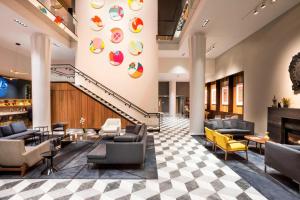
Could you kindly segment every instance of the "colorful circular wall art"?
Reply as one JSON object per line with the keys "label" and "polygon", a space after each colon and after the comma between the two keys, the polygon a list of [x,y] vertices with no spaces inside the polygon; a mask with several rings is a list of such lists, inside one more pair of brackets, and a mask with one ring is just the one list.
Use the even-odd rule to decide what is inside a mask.
{"label": "colorful circular wall art", "polygon": [[128,0],[128,4],[130,9],[136,11],[141,10],[143,6],[143,0]]}
{"label": "colorful circular wall art", "polygon": [[97,54],[102,52],[105,46],[104,42],[103,40],[99,38],[96,38],[92,40],[90,44],[90,47],[89,48],[91,52]]}
{"label": "colorful circular wall art", "polygon": [[129,50],[130,54],[135,55],[133,56],[137,56],[140,55],[143,51],[143,43],[139,41],[131,41],[129,44]]}
{"label": "colorful circular wall art", "polygon": [[123,39],[124,38],[123,31],[119,28],[114,28],[112,29],[111,30],[111,42],[114,43],[120,43]]}
{"label": "colorful circular wall art", "polygon": [[103,7],[105,3],[105,0],[90,0],[90,4],[92,8],[97,9],[99,9]]}
{"label": "colorful circular wall art", "polygon": [[109,54],[109,59],[111,64],[115,66],[121,65],[124,59],[124,56],[122,52],[120,51],[111,51]]}
{"label": "colorful circular wall art", "polygon": [[130,20],[130,24],[129,27],[130,25],[130,30],[134,33],[138,33],[142,31],[144,23],[143,25],[143,23],[142,19],[141,19],[137,17],[134,18]]}
{"label": "colorful circular wall art", "polygon": [[129,65],[128,72],[129,76],[136,79],[141,77],[143,74],[143,68],[142,64],[138,62],[138,63],[133,62]]}
{"label": "colorful circular wall art", "polygon": [[99,31],[103,29],[104,27],[104,25],[100,17],[96,15],[92,18],[91,19],[91,25],[90,25],[92,30],[97,31]]}
{"label": "colorful circular wall art", "polygon": [[111,7],[109,11],[110,16],[112,20],[117,21],[121,20],[124,16],[124,11],[122,7],[120,6],[114,5],[116,6]]}

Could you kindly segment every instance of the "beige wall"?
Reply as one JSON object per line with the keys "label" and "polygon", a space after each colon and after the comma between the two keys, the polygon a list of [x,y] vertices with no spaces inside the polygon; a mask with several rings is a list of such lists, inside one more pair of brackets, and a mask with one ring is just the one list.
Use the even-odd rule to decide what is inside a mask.
{"label": "beige wall", "polygon": [[300,108],[300,95],[294,95],[292,88],[292,84],[289,77],[288,69],[292,57],[300,51],[300,6],[298,6],[271,23],[216,59],[216,67],[215,80],[240,71],[245,71],[245,119],[256,122],[255,123],[257,133],[266,131],[267,125],[267,107],[272,104],[272,99],[275,94],[279,100],[283,97],[287,97],[291,98],[291,107],[296,108]]}
{"label": "beige wall", "polygon": [[[76,59],[76,67],[96,79],[100,82],[142,108],[149,112],[156,112],[158,109],[158,48],[156,41],[157,29],[157,1],[145,1],[142,10],[138,11],[134,11],[130,10],[126,1],[105,1],[105,6],[100,9],[92,9],[87,0],[76,0],[76,14],[78,21],[78,45]],[[131,62],[140,62],[144,67],[144,75],[138,79],[131,78],[128,74],[128,67]],[[97,36],[105,41],[105,48],[103,52],[99,54],[92,54],[89,50],[90,41]],[[139,56],[133,56],[128,51],[128,45],[131,40],[138,40],[143,42],[144,46],[143,53]],[[124,55],[124,60],[122,65],[118,66],[112,66],[109,62],[109,52],[113,50],[121,50]],[[125,14],[123,19],[119,21],[111,21],[109,14],[109,9],[114,5],[119,5],[123,7]],[[129,20],[134,17],[141,17],[144,23],[144,27],[141,33],[132,33],[129,29]],[[101,17],[104,23],[104,29],[98,32],[91,30],[89,24],[89,20],[96,14]],[[111,35],[110,29],[117,27],[122,29],[124,33],[124,38],[122,42],[118,44],[114,44],[110,41]],[[87,84],[86,87],[90,88]]]}

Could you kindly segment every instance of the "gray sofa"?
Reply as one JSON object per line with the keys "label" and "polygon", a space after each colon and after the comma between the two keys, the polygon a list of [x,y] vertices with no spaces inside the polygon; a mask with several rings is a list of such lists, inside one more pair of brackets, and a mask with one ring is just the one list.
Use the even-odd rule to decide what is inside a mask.
{"label": "gray sofa", "polygon": [[219,133],[226,134],[230,134],[238,138],[244,137],[246,135],[253,135],[254,133],[254,123],[238,119],[223,119],[225,120],[219,119],[212,119],[204,122],[205,127],[218,131]]}
{"label": "gray sofa", "polygon": [[146,148],[147,142],[147,128],[145,124],[141,125],[133,126],[128,126],[124,135],[120,136],[116,136],[111,140],[104,140],[93,150],[87,155],[87,163],[102,164],[143,164],[145,159]]}
{"label": "gray sofa", "polygon": [[0,139],[16,139],[26,136],[24,135],[32,134],[37,132],[36,130],[32,130],[28,129],[27,128],[23,121],[18,121],[20,122],[15,122],[10,124],[10,125],[0,127]]}
{"label": "gray sofa", "polygon": [[[300,146],[298,145],[290,145],[282,144],[271,142],[267,142],[265,148],[265,171],[266,173],[267,166],[271,167],[276,170],[289,177],[295,181],[299,184],[300,184],[300,172],[299,174],[300,164]],[[299,193],[300,191],[300,185],[299,186]]]}

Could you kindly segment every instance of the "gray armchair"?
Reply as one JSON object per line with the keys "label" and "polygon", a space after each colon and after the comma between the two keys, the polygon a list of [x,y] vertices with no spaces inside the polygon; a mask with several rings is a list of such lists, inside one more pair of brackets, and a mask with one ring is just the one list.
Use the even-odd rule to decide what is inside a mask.
{"label": "gray armchair", "polygon": [[[297,182],[299,185],[300,183],[300,175],[299,171],[300,167],[300,146],[292,145],[288,145],[271,142],[267,142],[265,148],[265,172],[267,172],[267,166],[271,167],[275,169],[285,175]],[[300,184],[299,186],[299,191],[300,189]]]}

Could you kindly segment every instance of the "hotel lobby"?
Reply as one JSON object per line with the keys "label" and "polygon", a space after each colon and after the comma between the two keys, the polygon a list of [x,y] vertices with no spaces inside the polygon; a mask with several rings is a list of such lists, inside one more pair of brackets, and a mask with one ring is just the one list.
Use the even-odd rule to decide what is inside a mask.
{"label": "hotel lobby", "polygon": [[66,200],[173,200],[300,200],[300,0],[92,0],[0,0],[0,25],[3,29],[0,34],[0,199],[7,200]]}

